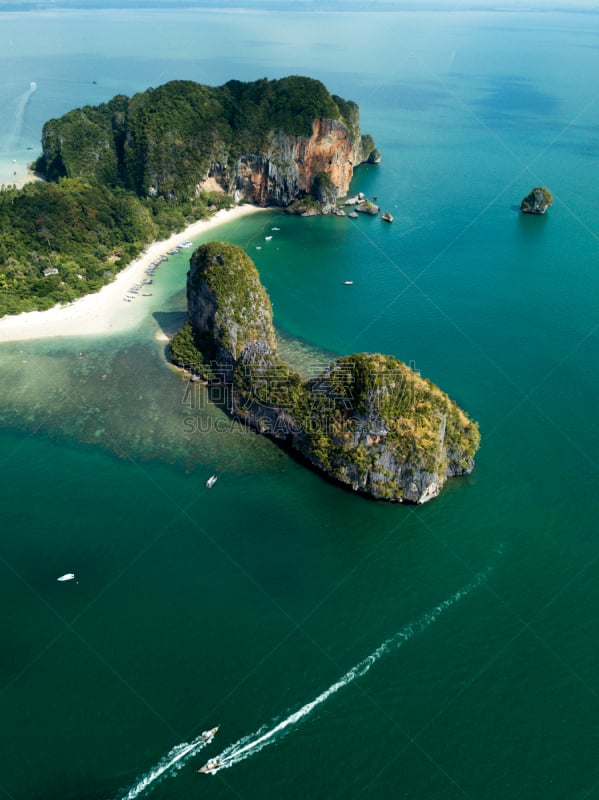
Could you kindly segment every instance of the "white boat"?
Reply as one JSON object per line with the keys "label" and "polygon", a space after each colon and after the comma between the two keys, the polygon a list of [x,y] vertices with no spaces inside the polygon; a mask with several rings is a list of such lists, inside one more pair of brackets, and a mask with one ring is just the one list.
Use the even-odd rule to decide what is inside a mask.
{"label": "white boat", "polygon": [[270,235],[264,237],[266,241],[268,241],[272,239],[272,236]]}
{"label": "white boat", "polygon": [[219,725],[210,729],[202,732],[199,741],[200,743],[204,743],[212,740],[215,735],[219,729]]}
{"label": "white boat", "polygon": [[223,763],[221,759],[217,757],[208,761],[208,762],[197,771],[200,773],[209,773],[216,769],[220,767]]}
{"label": "white boat", "polygon": [[67,573],[57,578],[58,582],[64,582],[69,581],[75,579],[75,574],[73,573]]}
{"label": "white boat", "polygon": [[211,475],[207,480],[205,484],[206,488],[212,488],[216,482],[217,480],[217,476],[215,475]]}
{"label": "white boat", "polygon": [[353,285],[353,281],[349,280],[345,280],[347,281],[344,281],[344,285]]}
{"label": "white boat", "polygon": [[281,229],[278,227],[272,227],[271,230],[274,231],[278,231]]}

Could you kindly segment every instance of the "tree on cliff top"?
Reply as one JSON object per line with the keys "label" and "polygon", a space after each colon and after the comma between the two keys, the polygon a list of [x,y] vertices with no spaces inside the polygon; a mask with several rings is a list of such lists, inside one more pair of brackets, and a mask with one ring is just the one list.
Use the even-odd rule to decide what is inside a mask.
{"label": "tree on cliff top", "polygon": [[199,177],[207,173],[210,163],[223,157],[234,160],[245,152],[260,154],[267,146],[269,133],[275,131],[294,136],[310,136],[315,119],[332,119],[342,121],[352,133],[359,129],[357,104],[332,96],[320,81],[302,76],[290,76],[276,80],[263,79],[252,82],[230,81],[220,87],[211,87],[185,80],[176,80],[128,98],[120,95],[103,104],[74,110],[45,124],[42,137],[43,154],[37,168],[51,180],[66,176],[92,178],[111,187],[124,187],[144,197],[155,194],[170,202],[180,202],[193,196]]}

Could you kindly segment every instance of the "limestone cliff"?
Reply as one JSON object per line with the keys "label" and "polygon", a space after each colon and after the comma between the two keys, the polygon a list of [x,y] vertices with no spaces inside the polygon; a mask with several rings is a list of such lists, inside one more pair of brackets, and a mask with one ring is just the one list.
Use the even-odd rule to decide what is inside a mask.
{"label": "limestone cliff", "polygon": [[269,299],[253,263],[241,248],[224,242],[212,242],[198,248],[192,255],[187,283],[188,311],[190,322],[195,333],[205,344],[205,354],[218,365],[222,376],[229,381],[233,379],[234,371],[248,364],[269,368],[275,364],[277,347],[272,321],[272,312]]}
{"label": "limestone cliff", "polygon": [[376,163],[381,158],[370,135],[361,135],[358,105],[330,94],[321,82],[297,75],[272,81],[264,80],[247,83],[232,80],[220,87],[209,87],[189,81],[173,81],[130,97],[118,96],[104,104],[77,109],[44,125],[42,137],[43,156],[37,168],[52,180],[66,176],[91,178],[112,187],[125,188],[144,198],[153,198],[172,204],[188,203],[204,190],[218,189],[239,200],[245,199],[258,204],[287,206],[294,200],[313,193],[316,175],[326,174],[334,190],[333,199],[347,193],[355,166],[364,162]]}
{"label": "limestone cliff", "polygon": [[443,392],[394,357],[377,354],[362,353],[336,359],[312,386],[308,413],[301,420],[301,427],[294,439],[294,446],[301,450],[309,460],[343,483],[381,499],[422,503],[438,495],[447,478],[472,472],[479,441],[478,426]]}
{"label": "limestone cliff", "polygon": [[259,205],[274,205],[287,206],[295,199],[314,192],[314,182],[317,175],[324,172],[333,184],[335,198],[348,194],[354,168],[368,159],[370,153],[363,154],[361,135],[352,135],[349,127],[339,120],[327,119],[317,119],[313,123],[311,136],[293,136],[276,131],[270,131],[264,153],[246,153],[235,161],[232,167],[228,168],[220,161],[212,162],[204,179],[198,186],[198,190],[215,180],[225,192],[234,195],[237,200],[243,198]]}
{"label": "limestone cliff", "polygon": [[523,213],[540,215],[545,213],[548,208],[553,204],[553,198],[551,192],[547,189],[543,187],[536,187],[522,200],[520,209]]}
{"label": "limestone cliff", "polygon": [[[230,244],[215,242],[202,246],[193,254],[187,282],[189,321],[172,342],[173,361],[188,366],[193,360],[207,379],[227,386],[227,411],[250,426],[295,449],[314,466],[343,484],[379,499],[401,502],[423,503],[438,495],[447,478],[471,472],[479,442],[478,426],[445,393],[392,356],[363,353],[336,359],[318,378],[305,382],[278,357],[270,302],[251,259],[239,248]],[[191,340],[198,351],[196,360],[189,346]]]}

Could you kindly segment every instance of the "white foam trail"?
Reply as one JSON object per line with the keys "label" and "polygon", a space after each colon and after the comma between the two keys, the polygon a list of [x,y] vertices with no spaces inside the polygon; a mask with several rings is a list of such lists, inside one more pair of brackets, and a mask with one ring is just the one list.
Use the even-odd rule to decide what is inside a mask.
{"label": "white foam trail", "polygon": [[37,85],[35,81],[31,81],[29,89],[19,98],[15,113],[15,117],[12,129],[7,140],[7,149],[10,151],[16,146],[21,130],[25,111],[27,103],[31,96],[37,89]]}
{"label": "white foam trail", "polygon": [[202,734],[190,743],[183,743],[176,746],[156,765],[146,774],[142,777],[138,779],[134,786],[128,790],[127,794],[122,796],[121,800],[134,800],[152,784],[166,773],[170,771],[176,772],[183,767],[191,757],[195,756],[200,750],[212,741],[212,737],[204,741],[201,740]]}
{"label": "white foam trail", "polygon": [[333,695],[360,677],[364,676],[379,659],[396,650],[418,633],[422,632],[428,628],[446,611],[483,584],[490,570],[488,569],[472,581],[457,591],[430,611],[424,614],[414,622],[410,623],[385,641],[370,654],[344,674],[341,678],[308,703],[281,721],[274,720],[248,736],[244,737],[228,747],[217,757],[222,763],[209,772],[213,775],[221,769],[229,768],[242,761],[290,733],[292,728],[310,715],[315,708],[325,702]]}

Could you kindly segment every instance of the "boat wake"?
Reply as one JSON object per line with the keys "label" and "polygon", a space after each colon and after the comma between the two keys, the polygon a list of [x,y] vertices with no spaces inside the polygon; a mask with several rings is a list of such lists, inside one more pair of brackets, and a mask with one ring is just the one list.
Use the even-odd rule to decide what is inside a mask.
{"label": "boat wake", "polygon": [[126,793],[120,796],[119,800],[134,800],[158,780],[179,770],[194,756],[212,741],[212,737],[208,739],[202,734],[189,743],[183,743],[176,746],[165,756],[148,772],[138,780]]}
{"label": "boat wake", "polygon": [[408,624],[388,639],[314,699],[280,721],[276,718],[253,733],[230,745],[211,761],[215,763],[214,767],[206,771],[213,775],[222,769],[227,769],[256,754],[266,747],[278,741],[289,733],[302,722],[319,706],[324,703],[336,693],[367,673],[382,657],[390,654],[435,623],[442,614],[470,594],[484,583],[491,568],[480,573],[469,583],[457,591],[430,611],[425,613],[415,621]]}
{"label": "boat wake", "polygon": [[37,90],[37,86],[36,82],[32,81],[29,88],[24,94],[20,96],[15,113],[15,117],[12,129],[7,141],[8,141],[8,149],[11,150],[17,145],[17,141],[21,131],[26,106],[32,94]]}

